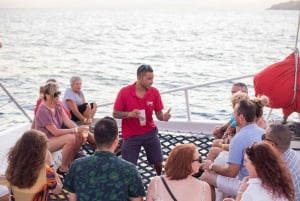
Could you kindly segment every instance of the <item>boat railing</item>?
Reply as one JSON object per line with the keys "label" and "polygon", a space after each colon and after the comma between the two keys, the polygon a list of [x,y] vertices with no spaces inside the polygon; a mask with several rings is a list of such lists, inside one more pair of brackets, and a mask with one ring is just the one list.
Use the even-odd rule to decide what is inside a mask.
{"label": "boat railing", "polygon": [[17,107],[27,118],[31,123],[32,121],[31,117],[26,113],[26,112],[15,99],[10,93],[4,86],[1,82],[0,85],[0,86],[10,99],[10,100],[14,102]]}
{"label": "boat railing", "polygon": [[[170,94],[176,92],[183,92],[185,103],[185,107],[183,111],[186,112],[186,116],[187,118],[183,120],[181,119],[177,122],[173,122],[173,120],[167,124],[164,123],[166,122],[157,122],[158,126],[164,128],[168,130],[173,130],[177,129],[177,125],[181,125],[179,129],[183,129],[185,125],[187,130],[199,130],[199,125],[203,125],[201,124],[196,124],[192,121],[189,92],[194,89],[208,86],[221,83],[229,82],[246,78],[252,77],[254,74],[249,74],[247,75],[246,75],[234,77],[208,82],[176,88],[160,92],[162,93],[160,94]],[[0,87],[2,88],[9,98],[17,107],[27,118],[32,123],[32,119],[28,114],[17,101],[13,96],[5,87],[2,83],[0,83]],[[113,102],[106,102],[108,103],[104,103],[97,105],[101,108],[106,108],[113,105],[115,103]],[[215,126],[216,122],[204,122],[204,125],[208,125],[206,130],[211,130],[211,128]],[[187,124],[183,125],[184,121]]]}

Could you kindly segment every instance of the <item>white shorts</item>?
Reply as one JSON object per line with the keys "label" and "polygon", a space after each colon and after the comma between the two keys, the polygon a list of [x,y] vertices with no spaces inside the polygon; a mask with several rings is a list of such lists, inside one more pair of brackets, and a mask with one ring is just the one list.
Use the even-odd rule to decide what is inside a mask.
{"label": "white shorts", "polygon": [[217,177],[217,182],[216,180],[217,185],[217,189],[222,192],[229,196],[235,197],[237,194],[237,192],[241,183],[241,181],[237,178],[227,177],[219,175]]}
{"label": "white shorts", "polygon": [[223,151],[219,153],[219,154],[214,161],[214,164],[221,165],[227,165],[227,164],[229,153],[228,151]]}
{"label": "white shorts", "polygon": [[0,197],[4,196],[5,195],[9,194],[9,189],[5,186],[0,185]]}

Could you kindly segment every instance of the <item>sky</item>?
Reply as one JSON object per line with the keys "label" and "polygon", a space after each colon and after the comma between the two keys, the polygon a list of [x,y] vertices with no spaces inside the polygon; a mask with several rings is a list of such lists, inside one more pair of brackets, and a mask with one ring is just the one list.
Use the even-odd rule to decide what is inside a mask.
{"label": "sky", "polygon": [[103,8],[190,8],[188,7],[203,9],[258,9],[262,10],[268,8],[273,4],[284,2],[290,0],[0,0],[0,8],[25,8],[62,7],[80,7]]}

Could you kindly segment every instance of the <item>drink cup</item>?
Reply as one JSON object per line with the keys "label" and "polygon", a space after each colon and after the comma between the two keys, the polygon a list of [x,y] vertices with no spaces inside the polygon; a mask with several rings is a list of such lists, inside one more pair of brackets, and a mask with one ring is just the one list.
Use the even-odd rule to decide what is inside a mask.
{"label": "drink cup", "polygon": [[86,138],[88,137],[89,131],[89,126],[87,125],[82,125],[81,127],[85,128],[84,129],[84,131],[82,133],[83,137]]}
{"label": "drink cup", "polygon": [[223,201],[234,201],[234,199],[232,198],[224,198]]}
{"label": "drink cup", "polygon": [[138,110],[140,111],[140,115],[139,119],[140,123],[141,126],[145,126],[146,124],[145,111],[146,110]]}

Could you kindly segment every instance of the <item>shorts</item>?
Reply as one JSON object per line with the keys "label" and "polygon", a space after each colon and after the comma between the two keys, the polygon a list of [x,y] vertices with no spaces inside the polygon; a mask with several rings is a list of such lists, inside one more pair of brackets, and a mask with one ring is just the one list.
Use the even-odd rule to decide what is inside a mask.
{"label": "shorts", "polygon": [[146,155],[149,164],[157,164],[162,163],[163,159],[163,158],[160,141],[158,137],[158,132],[157,128],[154,128],[153,130],[145,134],[136,136],[133,136],[126,139],[123,139],[123,141],[121,149],[121,154],[123,159],[137,165],[137,163],[141,148],[143,145]]}
{"label": "shorts", "polygon": [[0,185],[0,197],[4,196],[10,193],[9,192],[9,191],[7,187],[2,185]]}
{"label": "shorts", "polygon": [[222,192],[229,196],[235,197],[237,194],[237,192],[242,181],[237,178],[228,177],[220,175],[219,176],[218,174],[216,183],[217,185],[217,189]]}
{"label": "shorts", "polygon": [[[82,114],[86,111],[88,103],[83,103],[82,105],[76,106],[78,107],[78,111]],[[79,121],[80,121],[74,114],[71,110],[70,112],[71,116],[71,120],[76,122]],[[91,110],[92,108],[93,110],[93,105],[94,107],[93,103],[90,103]]]}

